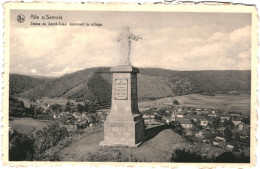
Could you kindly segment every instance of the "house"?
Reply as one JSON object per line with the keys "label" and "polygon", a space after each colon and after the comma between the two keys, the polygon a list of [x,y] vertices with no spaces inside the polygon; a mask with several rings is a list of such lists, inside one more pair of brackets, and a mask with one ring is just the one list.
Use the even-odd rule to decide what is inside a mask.
{"label": "house", "polygon": [[248,136],[242,135],[241,134],[240,139],[244,139],[244,141],[247,137]]}
{"label": "house", "polygon": [[243,130],[245,128],[245,124],[242,122],[243,123],[239,123],[238,126],[238,130]]}
{"label": "house", "polygon": [[229,112],[229,115],[232,117],[240,117],[241,113],[239,112]]}
{"label": "house", "polygon": [[55,114],[53,114],[53,119],[57,119],[59,117]]}
{"label": "house", "polygon": [[210,117],[217,117],[217,115],[215,111],[210,111],[208,115]]}
{"label": "house", "polygon": [[204,118],[204,119],[201,120],[200,123],[201,126],[207,126],[209,122],[208,120]]}
{"label": "house", "polygon": [[232,121],[234,124],[236,126],[240,124],[242,120],[242,118],[240,118],[234,117],[236,118],[232,118]]}
{"label": "house", "polygon": [[198,119],[197,117],[193,117],[192,119],[195,123],[196,121],[197,123]]}
{"label": "house", "polygon": [[194,122],[198,122],[200,118],[200,116],[194,115],[195,116],[190,116],[191,118]]}
{"label": "house", "polygon": [[227,145],[226,147],[227,149],[232,151],[234,148],[234,146],[232,145]]}
{"label": "house", "polygon": [[9,136],[11,136],[14,132],[14,131],[13,127],[9,127]]}
{"label": "house", "polygon": [[150,116],[146,114],[143,115],[144,122],[148,123],[149,121],[150,123]]}
{"label": "house", "polygon": [[86,112],[83,112],[81,116],[82,116],[82,119],[86,119],[87,115],[86,116]]}
{"label": "house", "polygon": [[176,115],[178,118],[183,118],[184,117],[184,113],[182,112],[177,112]]}
{"label": "house", "polygon": [[221,147],[225,147],[226,143],[226,139],[222,137],[216,136],[218,137],[215,137],[214,141],[213,139],[213,145],[216,146]]}
{"label": "house", "polygon": [[230,120],[230,116],[228,115],[221,115],[220,118],[221,118],[221,122],[224,122],[226,120]]}
{"label": "house", "polygon": [[218,128],[218,131],[223,134],[225,130],[225,127],[222,127]]}
{"label": "house", "polygon": [[204,138],[207,137],[213,133],[209,130],[205,129],[202,130],[195,134],[196,137]]}
{"label": "house", "polygon": [[176,117],[175,112],[172,112],[171,119],[171,121],[175,121],[176,119]]}
{"label": "house", "polygon": [[189,119],[185,118],[176,118],[176,122],[177,120],[181,125],[183,128],[188,129],[192,128],[193,126],[193,125]]}

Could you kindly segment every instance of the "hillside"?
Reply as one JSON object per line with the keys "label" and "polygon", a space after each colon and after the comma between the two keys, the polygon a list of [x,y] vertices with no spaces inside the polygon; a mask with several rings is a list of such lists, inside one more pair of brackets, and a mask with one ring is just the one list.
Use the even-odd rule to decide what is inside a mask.
{"label": "hillside", "polygon": [[[249,70],[243,71],[234,70],[216,71],[178,71],[153,68],[139,68],[140,72],[138,75],[138,95],[139,99],[147,99],[151,100],[178,95],[183,95],[197,93],[208,95],[212,95],[221,93],[226,94],[232,91],[236,91],[236,93],[245,93],[249,94],[250,90],[250,83],[251,75]],[[97,68],[91,68],[82,70],[53,79],[37,78],[22,75],[10,74],[10,95],[28,98],[40,98],[45,96],[50,97],[82,98],[100,102],[109,102],[111,98],[112,80],[112,76],[109,71],[111,69],[107,67],[101,67]]]}
{"label": "hillside", "polygon": [[10,74],[10,80],[9,78],[10,84],[9,89],[10,95],[14,95],[14,96],[20,93],[24,92],[37,86],[38,86],[43,83],[46,83],[51,80],[50,79],[44,78],[41,77],[41,78],[30,77],[25,75],[14,74]]}

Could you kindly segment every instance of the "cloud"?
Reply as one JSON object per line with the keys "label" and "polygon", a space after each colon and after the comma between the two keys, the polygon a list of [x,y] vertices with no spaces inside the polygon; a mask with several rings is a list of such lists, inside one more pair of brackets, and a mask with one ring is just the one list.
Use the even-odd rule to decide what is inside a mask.
{"label": "cloud", "polygon": [[113,61],[117,54],[114,49],[116,45],[112,40],[116,34],[108,30],[95,27],[87,27],[84,29],[77,27],[50,27],[42,28],[38,27],[36,28],[15,28],[12,30],[11,43],[11,71],[15,72],[19,72],[22,70],[17,67],[17,63],[19,62],[23,68],[21,74],[22,73],[26,74],[35,73],[29,70],[37,69],[37,73],[48,76],[57,76],[74,71],[90,67],[110,65],[113,64]]}
{"label": "cloud", "polygon": [[[212,31],[212,27],[202,26],[194,26],[192,27],[185,27],[182,29],[171,27],[161,29],[153,30],[147,28],[131,29],[133,33],[143,38],[142,40],[132,43],[131,56],[132,65],[140,67],[157,67],[178,70],[199,70],[250,69],[251,27],[247,26],[229,31]],[[75,27],[39,27],[31,28],[13,27],[11,31],[11,72],[26,74],[35,74],[45,76],[60,76],[64,74],[91,67],[106,66],[115,66],[119,61],[119,46],[115,40],[119,32],[101,27]]]}
{"label": "cloud", "polygon": [[36,69],[31,69],[30,71],[35,74],[37,72]]}

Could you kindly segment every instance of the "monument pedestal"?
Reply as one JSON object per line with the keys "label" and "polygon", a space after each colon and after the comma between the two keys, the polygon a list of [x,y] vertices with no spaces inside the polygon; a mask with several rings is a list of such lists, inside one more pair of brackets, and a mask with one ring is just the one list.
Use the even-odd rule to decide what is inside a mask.
{"label": "monument pedestal", "polygon": [[111,110],[105,121],[104,126],[104,140],[99,144],[102,146],[122,146],[135,147],[142,143],[144,138],[144,121],[140,112],[138,108],[137,85],[137,73],[139,72],[137,68],[130,66],[117,66],[110,69],[113,74],[112,89],[112,95]]}

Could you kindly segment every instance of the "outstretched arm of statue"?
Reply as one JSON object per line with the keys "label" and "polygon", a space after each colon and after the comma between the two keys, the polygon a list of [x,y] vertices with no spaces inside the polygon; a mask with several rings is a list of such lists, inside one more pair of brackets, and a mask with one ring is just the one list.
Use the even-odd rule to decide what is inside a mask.
{"label": "outstretched arm of statue", "polygon": [[142,39],[142,37],[134,36],[136,35],[132,34],[131,33],[130,38],[136,41],[139,41],[137,40]]}
{"label": "outstretched arm of statue", "polygon": [[121,33],[117,38],[116,40],[117,42],[121,41],[122,37]]}

